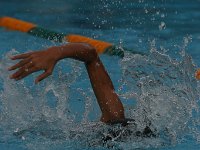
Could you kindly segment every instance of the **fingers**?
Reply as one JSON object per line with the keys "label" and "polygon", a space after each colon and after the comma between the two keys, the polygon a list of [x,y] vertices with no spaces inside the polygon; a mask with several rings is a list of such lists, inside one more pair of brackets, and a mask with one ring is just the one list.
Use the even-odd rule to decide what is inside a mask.
{"label": "fingers", "polygon": [[20,59],[24,59],[30,56],[33,52],[28,52],[30,53],[26,53],[17,55],[11,57],[12,60]]}
{"label": "fingers", "polygon": [[36,84],[43,80],[44,79],[52,74],[52,71],[50,70],[48,71],[46,71],[37,77],[35,81]]}
{"label": "fingers", "polygon": [[[29,67],[27,64],[27,68],[24,67],[19,69],[19,70],[9,77],[12,79],[18,80],[22,79],[31,74],[34,72],[39,71],[39,70],[32,66],[34,65],[30,64],[29,63]],[[36,84],[52,74],[52,70],[54,69],[50,69],[46,71],[37,77],[35,81]]]}
{"label": "fingers", "polygon": [[38,70],[35,69],[37,68],[34,68],[32,63],[30,63],[28,64],[23,67],[22,67],[16,72],[9,77],[12,79],[17,79],[15,80],[20,79],[21,79],[30,74]]}
{"label": "fingers", "polygon": [[27,58],[23,60],[22,60],[18,63],[14,65],[7,69],[10,70],[8,71],[14,70],[21,67],[30,62],[31,62],[30,59],[31,58]]}
{"label": "fingers", "polygon": [[28,69],[26,72],[26,70],[22,73],[16,77],[16,80],[19,80],[24,78],[34,72],[35,72],[35,69],[33,68]]}
{"label": "fingers", "polygon": [[[42,70],[45,70],[45,72],[39,76],[37,78],[35,81],[37,83],[50,75],[51,75],[52,72],[56,62],[50,58],[54,57],[50,55],[46,56],[46,51],[43,51],[39,52],[34,52],[26,53],[14,56],[10,59],[14,60],[17,59],[23,59],[17,63],[9,68],[8,69],[9,71],[13,70],[18,69],[15,73],[10,76],[11,79],[19,80],[29,75],[34,72]],[[45,58],[47,59],[44,59]]]}

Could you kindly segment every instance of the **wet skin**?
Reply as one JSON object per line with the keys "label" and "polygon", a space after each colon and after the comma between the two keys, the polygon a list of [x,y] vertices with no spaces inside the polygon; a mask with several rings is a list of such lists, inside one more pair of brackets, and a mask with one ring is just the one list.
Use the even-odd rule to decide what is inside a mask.
{"label": "wet skin", "polygon": [[57,62],[60,60],[67,58],[72,58],[84,62],[90,79],[91,84],[99,105],[102,113],[101,121],[106,123],[119,122],[124,122],[125,119],[123,106],[118,96],[115,92],[113,84],[100,59],[95,49],[91,46],[87,44],[83,43],[71,43],[66,45],[53,47],[43,50],[32,52],[22,54],[11,57],[12,60],[20,60],[18,63],[7,69],[10,70],[16,70],[16,72],[9,77],[12,79],[19,80],[24,78],[29,75],[35,72],[43,70],[44,72],[35,79],[36,84],[51,75]]}

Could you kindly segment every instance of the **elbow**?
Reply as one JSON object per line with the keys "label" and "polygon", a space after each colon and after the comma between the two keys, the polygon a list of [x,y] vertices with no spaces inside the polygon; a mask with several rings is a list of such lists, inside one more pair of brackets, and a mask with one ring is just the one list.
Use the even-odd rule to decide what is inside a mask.
{"label": "elbow", "polygon": [[85,43],[84,42],[84,47],[85,47],[88,53],[87,54],[88,62],[87,60],[88,63],[93,61],[96,60],[97,60],[98,56],[98,54],[95,48],[89,44]]}

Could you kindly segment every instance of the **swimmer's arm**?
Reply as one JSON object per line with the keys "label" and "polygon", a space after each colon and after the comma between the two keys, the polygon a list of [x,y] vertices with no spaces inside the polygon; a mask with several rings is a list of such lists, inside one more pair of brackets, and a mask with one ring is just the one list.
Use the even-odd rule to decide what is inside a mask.
{"label": "swimmer's arm", "polygon": [[60,58],[71,58],[79,60],[84,62],[90,79],[91,84],[95,94],[102,113],[101,121],[104,122],[112,122],[123,121],[125,117],[124,116],[124,109],[122,104],[118,96],[115,92],[114,87],[110,78],[103,65],[94,48],[88,45],[84,44],[73,44],[69,45],[66,45],[60,48],[62,49]]}
{"label": "swimmer's arm", "polygon": [[[36,80],[36,84],[42,80],[47,77],[51,74],[56,63],[60,60],[66,58],[71,58],[79,60],[84,62],[93,88],[95,94],[102,113],[101,121],[106,123],[120,121],[124,120],[124,109],[122,104],[118,96],[115,92],[112,82],[96,52],[94,48],[86,44],[80,43],[73,43],[62,46],[52,47],[46,50],[35,52],[28,53],[19,55],[12,57],[13,60],[18,59],[23,59],[18,63],[8,69],[13,70],[17,69],[19,70],[12,75],[11,74],[11,78],[18,80],[23,78],[32,73],[37,71],[44,70],[44,73],[39,76]],[[28,68],[28,70],[25,69]]]}

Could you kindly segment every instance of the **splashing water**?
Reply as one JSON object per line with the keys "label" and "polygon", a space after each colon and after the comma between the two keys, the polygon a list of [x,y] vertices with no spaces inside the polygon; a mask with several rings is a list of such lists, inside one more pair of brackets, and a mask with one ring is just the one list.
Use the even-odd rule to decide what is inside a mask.
{"label": "splashing water", "polygon": [[125,93],[120,95],[124,98],[131,99],[135,99],[137,103],[136,107],[133,109],[128,109],[127,112],[128,116],[135,119],[138,127],[142,129],[146,126],[150,126],[152,130],[156,131],[159,138],[159,143],[153,143],[157,146],[168,144],[176,144],[182,141],[186,136],[190,136],[199,141],[199,135],[200,131],[199,124],[199,84],[196,80],[194,76],[195,72],[195,66],[192,61],[192,59],[186,52],[185,54],[185,49],[190,39],[184,38],[184,45],[181,51],[181,59],[180,61],[173,59],[168,55],[160,52],[156,50],[155,45],[155,40],[151,45],[151,50],[148,56],[135,55],[131,55],[127,53],[125,58],[121,62],[123,73],[123,77],[121,81],[123,88],[130,89]]}
{"label": "splashing water", "polygon": [[[68,149],[72,148],[83,149],[83,147],[92,148],[132,149],[137,148],[161,147],[167,145],[175,144],[182,141],[184,137],[189,136],[198,140],[200,139],[199,128],[200,123],[199,118],[199,85],[194,77],[195,67],[190,56],[184,52],[187,42],[182,50],[181,55],[182,60],[179,61],[172,58],[167,54],[159,52],[155,47],[155,40],[151,45],[152,47],[148,56],[135,55],[128,53],[120,62],[123,75],[120,81],[121,87],[128,89],[122,94],[118,94],[123,98],[136,100],[137,104],[134,108],[125,109],[127,118],[134,118],[136,122],[126,127],[120,125],[110,126],[105,125],[99,122],[89,122],[88,115],[94,106],[92,101],[95,101],[94,96],[89,94],[80,88],[76,90],[82,97],[85,102],[85,111],[81,122],[77,122],[74,116],[71,112],[69,106],[71,86],[82,73],[82,69],[77,61],[72,61],[66,62],[73,67],[71,72],[64,75],[60,70],[58,79],[51,77],[47,79],[42,83],[36,86],[28,85],[25,79],[19,82],[15,82],[9,79],[7,68],[13,64],[6,56],[0,60],[0,134],[1,132],[0,142],[12,141],[17,142],[29,149],[35,149],[39,146],[42,149]],[[146,126],[149,126],[156,135],[155,137],[145,137],[135,135],[136,131],[143,131]],[[13,50],[6,55],[8,56],[16,52]]]}

